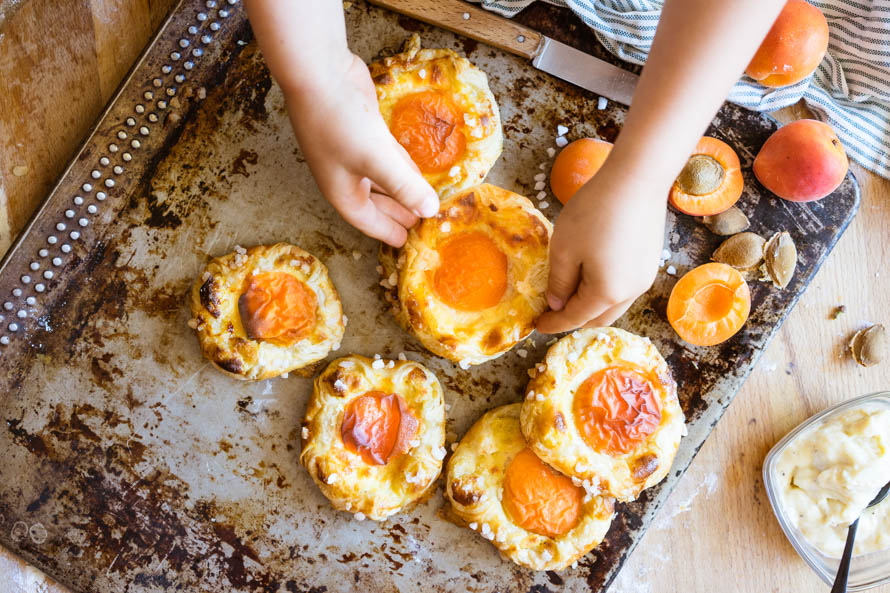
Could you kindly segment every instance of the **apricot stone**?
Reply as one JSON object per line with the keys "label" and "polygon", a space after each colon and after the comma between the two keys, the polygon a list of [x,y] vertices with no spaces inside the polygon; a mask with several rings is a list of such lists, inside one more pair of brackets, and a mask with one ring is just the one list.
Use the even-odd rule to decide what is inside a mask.
{"label": "apricot stone", "polygon": [[789,0],[786,4],[746,69],[746,74],[763,85],[771,87],[778,87],[794,84],[807,77],[815,70],[827,51],[829,34],[827,21],[819,9],[803,0]]}
{"label": "apricot stone", "polygon": [[821,199],[834,191],[845,178],[849,164],[843,146],[830,126],[815,120],[797,120],[782,127],[767,139],[753,162],[753,172],[762,185],[778,196],[790,201],[805,202]]}

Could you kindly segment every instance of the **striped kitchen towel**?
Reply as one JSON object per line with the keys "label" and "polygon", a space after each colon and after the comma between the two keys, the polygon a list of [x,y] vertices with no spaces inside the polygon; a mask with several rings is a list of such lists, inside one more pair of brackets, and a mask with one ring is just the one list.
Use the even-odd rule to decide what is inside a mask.
{"label": "striped kitchen towel", "polygon": [[[868,170],[890,180],[890,0],[809,0],[825,14],[830,30],[829,50],[813,76],[794,85],[781,88],[766,88],[744,75],[735,86],[727,100],[756,111],[772,111],[797,103],[801,98],[818,117],[833,127],[851,158]],[[589,26],[607,49],[622,59],[637,64],[644,63],[653,40],[663,0],[546,0],[552,4],[569,7]],[[488,9],[509,17],[514,15],[535,0],[475,0]]]}

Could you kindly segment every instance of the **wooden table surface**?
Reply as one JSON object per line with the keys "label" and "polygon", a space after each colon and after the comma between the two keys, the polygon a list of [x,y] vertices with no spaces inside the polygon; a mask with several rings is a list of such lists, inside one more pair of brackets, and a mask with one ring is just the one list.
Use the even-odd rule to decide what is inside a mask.
{"label": "wooden table surface", "polygon": [[[763,592],[828,590],[795,553],[773,517],[761,480],[762,461],[770,447],[799,422],[830,405],[856,395],[890,388],[890,360],[872,369],[858,368],[845,349],[851,333],[872,321],[890,326],[890,271],[883,267],[890,259],[890,182],[852,166],[863,189],[861,211],[796,307],[623,570],[613,590],[617,593],[655,593],[680,591]],[[0,255],[43,200],[121,80],[176,0],[0,0],[0,169]],[[58,585],[47,583],[0,548],[0,593],[13,593],[52,590]],[[785,122],[806,114],[800,107],[778,113]],[[828,316],[837,305],[844,305],[847,312],[835,321]],[[890,585],[874,589],[875,593],[890,593]],[[0,521],[0,530],[12,527]]]}

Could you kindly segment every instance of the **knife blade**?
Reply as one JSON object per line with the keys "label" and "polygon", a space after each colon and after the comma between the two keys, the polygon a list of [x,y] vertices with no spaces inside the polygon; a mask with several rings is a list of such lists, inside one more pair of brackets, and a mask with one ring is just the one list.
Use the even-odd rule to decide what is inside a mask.
{"label": "knife blade", "polygon": [[609,99],[626,105],[630,104],[639,76],[514,22],[460,0],[369,0],[371,3],[498,48],[530,60],[533,67]]}

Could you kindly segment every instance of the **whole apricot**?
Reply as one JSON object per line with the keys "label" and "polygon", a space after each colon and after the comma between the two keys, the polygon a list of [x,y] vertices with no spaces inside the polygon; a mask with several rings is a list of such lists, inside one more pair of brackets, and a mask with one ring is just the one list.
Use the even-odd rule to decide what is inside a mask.
{"label": "whole apricot", "polygon": [[613,144],[594,138],[581,138],[570,143],[558,154],[551,169],[550,184],[554,195],[562,204],[566,204],[571,197],[589,180],[593,177],[603,164],[611,150]]}
{"label": "whole apricot", "polygon": [[754,160],[753,171],[759,182],[776,195],[789,201],[806,202],[821,199],[834,191],[845,178],[849,164],[843,146],[830,126],[817,120],[797,120],[782,127],[768,138]]}
{"label": "whole apricot", "polygon": [[816,7],[803,0],[789,0],[786,4],[746,69],[746,74],[763,85],[771,87],[778,87],[794,84],[807,77],[815,70],[827,51],[829,34],[827,21],[821,11]]}

